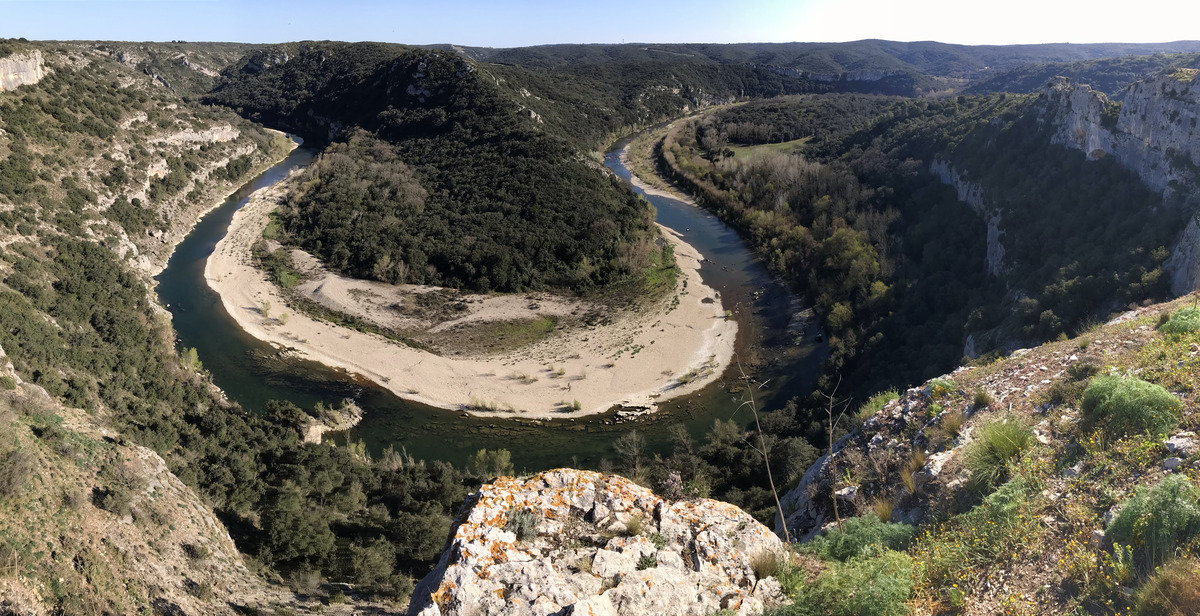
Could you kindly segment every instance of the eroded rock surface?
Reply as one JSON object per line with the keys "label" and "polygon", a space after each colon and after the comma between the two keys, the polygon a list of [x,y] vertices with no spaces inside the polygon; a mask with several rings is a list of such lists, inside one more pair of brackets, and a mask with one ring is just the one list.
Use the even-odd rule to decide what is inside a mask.
{"label": "eroded rock surface", "polygon": [[[437,567],[417,585],[408,613],[423,616],[462,614],[489,615],[705,615],[727,608],[739,614],[755,614],[783,599],[778,582],[772,578],[757,579],[751,564],[756,556],[786,551],[778,537],[734,505],[706,499],[670,502],[622,477],[561,468],[526,479],[498,478],[466,501]],[[505,526],[518,510],[537,514],[536,536],[522,541]]]}

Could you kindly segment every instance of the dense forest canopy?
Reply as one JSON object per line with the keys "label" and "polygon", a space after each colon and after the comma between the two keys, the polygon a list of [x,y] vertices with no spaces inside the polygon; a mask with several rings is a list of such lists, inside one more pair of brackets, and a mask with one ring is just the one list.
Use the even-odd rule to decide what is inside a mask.
{"label": "dense forest canopy", "polygon": [[[774,268],[796,282],[825,320],[831,343],[830,375],[850,370],[852,386],[870,390],[916,383],[951,369],[961,359],[967,334],[973,334],[977,352],[1029,344],[1075,330],[1125,303],[1166,296],[1168,289],[1161,267],[1184,213],[1161,209],[1162,199],[1144,187],[1136,176],[1112,160],[1088,161],[1081,152],[1050,144],[1049,129],[1039,122],[1041,99],[1000,95],[947,99],[938,101],[830,95],[758,101],[712,114],[673,133],[662,146],[663,168],[703,197],[704,202],[742,230]],[[975,213],[930,171],[934,160],[944,161],[982,189],[988,211]],[[986,216],[998,215],[1005,255],[1000,276],[986,273]],[[749,156],[735,155],[730,145],[768,144],[805,138],[799,155],[759,148]],[[1152,223],[1129,229],[1128,216],[1154,211]]]}

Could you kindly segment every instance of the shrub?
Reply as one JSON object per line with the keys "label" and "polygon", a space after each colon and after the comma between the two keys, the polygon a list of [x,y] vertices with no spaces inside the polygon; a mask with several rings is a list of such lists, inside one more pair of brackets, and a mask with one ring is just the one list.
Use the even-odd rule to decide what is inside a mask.
{"label": "shrub", "polygon": [[901,551],[906,549],[911,542],[916,529],[909,524],[884,522],[877,515],[865,515],[844,520],[841,529],[834,527],[823,533],[808,544],[807,548],[824,560],[846,561],[855,557],[876,555],[887,550]]}
{"label": "shrub", "polygon": [[133,494],[129,488],[120,484],[114,484],[105,489],[95,488],[93,494],[93,499],[95,506],[120,516],[130,515],[133,501]]}
{"label": "shrub", "polygon": [[516,535],[518,543],[531,540],[537,536],[538,512],[528,509],[520,509],[515,507],[509,509],[505,526],[505,530],[512,532]]}
{"label": "shrub", "polygon": [[643,570],[657,567],[657,561],[655,555],[643,555],[639,560],[637,564],[637,570]]}
{"label": "shrub", "polygon": [[990,406],[994,401],[992,394],[985,390],[981,389],[977,389],[974,394],[973,402],[974,408],[981,409]]}
{"label": "shrub", "polygon": [[0,497],[10,497],[25,489],[26,480],[33,471],[36,463],[36,458],[30,453],[22,449],[15,449],[0,455]]}
{"label": "shrub", "polygon": [[1108,375],[1094,378],[1083,394],[1082,409],[1085,419],[1101,427],[1111,436],[1122,436],[1137,433],[1148,433],[1159,436],[1164,436],[1174,429],[1178,422],[1180,403],[1177,398],[1161,386],[1147,382],[1136,377]]}
{"label": "shrub", "polygon": [[1200,330],[1200,308],[1194,307],[1184,307],[1171,314],[1167,320],[1159,326],[1159,330],[1166,334],[1177,335],[1192,333]]}
{"label": "shrub", "polygon": [[1140,485],[1108,527],[1106,535],[1116,543],[1132,546],[1148,570],[1169,560],[1176,555],[1177,550],[1192,542],[1200,533],[1200,490],[1183,475],[1169,475],[1151,489]]}
{"label": "shrub", "polygon": [[1068,375],[1072,380],[1079,381],[1085,380],[1100,373],[1102,366],[1101,362],[1095,357],[1084,357],[1084,358],[1070,365],[1067,370]]}
{"label": "shrub", "polygon": [[1030,445],[1033,431],[1012,417],[1006,417],[983,425],[975,434],[975,439],[968,445],[964,455],[964,463],[971,473],[972,480],[980,488],[991,488],[1006,482],[1009,476],[1008,465],[1015,458],[1019,457]]}
{"label": "shrub", "polygon": [[1162,567],[1136,592],[1134,613],[1137,616],[1187,616],[1200,614],[1200,562],[1193,558],[1180,558],[1169,562]]}
{"label": "shrub", "polygon": [[4,376],[0,376],[0,388],[8,390],[16,390],[17,384],[14,378],[5,374]]}

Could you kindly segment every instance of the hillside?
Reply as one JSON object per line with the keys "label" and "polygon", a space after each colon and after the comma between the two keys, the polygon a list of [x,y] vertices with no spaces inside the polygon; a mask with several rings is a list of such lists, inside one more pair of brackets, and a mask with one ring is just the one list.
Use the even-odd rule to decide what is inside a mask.
{"label": "hillside", "polygon": [[[915,614],[1189,614],[1196,610],[1196,508],[1200,498],[1196,472],[1195,403],[1197,312],[1192,297],[1136,310],[1072,339],[1014,352],[1009,357],[960,369],[902,393],[892,392],[861,408],[853,420],[862,426],[834,444],[834,456],[823,456],[782,501],[793,536],[810,537],[825,528],[825,535],[852,546],[869,546],[881,520],[911,539],[903,548],[912,561],[910,606]],[[801,605],[782,614],[808,614]]]}

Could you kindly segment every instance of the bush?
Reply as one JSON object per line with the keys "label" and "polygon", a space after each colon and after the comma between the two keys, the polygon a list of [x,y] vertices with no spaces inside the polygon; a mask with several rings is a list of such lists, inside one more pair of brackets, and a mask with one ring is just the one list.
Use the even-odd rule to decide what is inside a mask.
{"label": "bush", "polygon": [[977,430],[974,440],[968,445],[964,455],[964,463],[971,473],[972,481],[980,488],[992,488],[1006,482],[1009,476],[1008,464],[1029,448],[1033,432],[1013,417],[1007,417],[986,424]]}
{"label": "bush", "polygon": [[845,519],[840,530],[835,527],[821,534],[808,544],[807,548],[824,560],[846,561],[855,557],[876,555],[887,550],[901,551],[907,549],[915,533],[915,528],[909,524],[884,522],[877,516],[875,514]]}
{"label": "bush", "polygon": [[1200,331],[1200,308],[1194,307],[1186,307],[1178,310],[1171,314],[1168,320],[1159,326],[1159,330],[1165,334],[1180,335]]}
{"label": "bush", "polygon": [[912,590],[912,561],[906,554],[885,549],[881,555],[871,558],[854,558],[844,563],[834,563],[812,585],[801,589],[793,603],[764,613],[770,616],[903,616],[909,613],[906,603]]}
{"label": "bush", "polygon": [[537,536],[538,512],[527,509],[520,509],[515,507],[508,510],[507,520],[505,526],[505,530],[515,533],[518,542],[522,542],[531,540]]}
{"label": "bush", "polygon": [[1085,419],[1101,427],[1111,436],[1123,436],[1136,433],[1148,433],[1159,436],[1165,436],[1176,427],[1181,406],[1177,398],[1161,386],[1149,383],[1133,376],[1110,376],[1095,377],[1083,393],[1082,410]]}
{"label": "bush", "polygon": [[1200,614],[1200,562],[1193,558],[1181,558],[1169,562],[1160,569],[1136,592],[1134,616],[1187,616]]}
{"label": "bush", "polygon": [[1106,535],[1116,543],[1132,546],[1148,571],[1174,557],[1179,549],[1193,542],[1200,533],[1200,490],[1183,475],[1169,475],[1151,489],[1140,485],[1108,527]]}
{"label": "bush", "polygon": [[0,497],[10,497],[25,489],[26,480],[33,471],[36,463],[36,458],[30,453],[22,449],[15,449],[0,455]]}
{"label": "bush", "polygon": [[977,389],[974,394],[973,405],[975,408],[980,409],[990,406],[995,400],[992,394],[985,390],[981,389]]}

